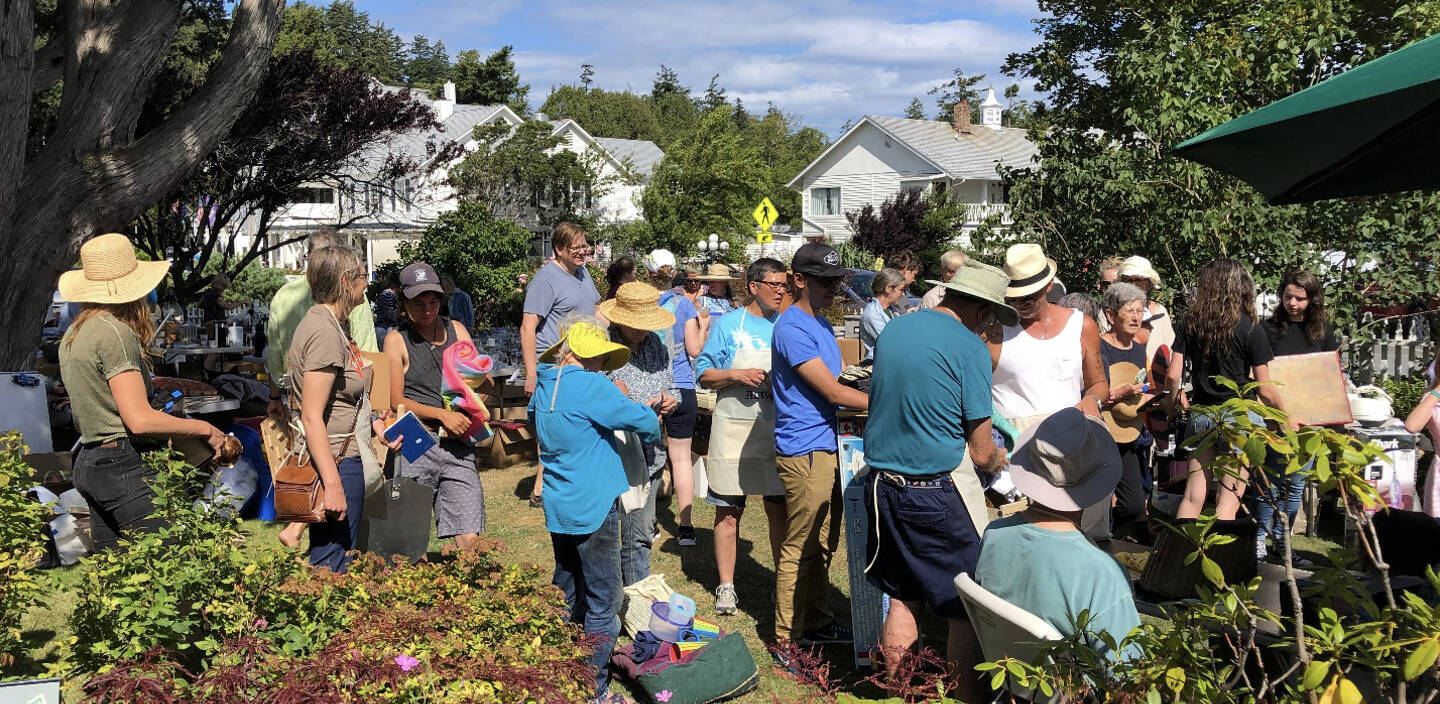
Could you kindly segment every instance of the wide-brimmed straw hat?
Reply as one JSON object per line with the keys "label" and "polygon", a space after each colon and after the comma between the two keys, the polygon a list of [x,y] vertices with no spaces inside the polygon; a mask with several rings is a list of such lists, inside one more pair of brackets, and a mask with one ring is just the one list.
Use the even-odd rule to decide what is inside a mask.
{"label": "wide-brimmed straw hat", "polygon": [[1156,289],[1162,285],[1160,276],[1148,259],[1142,256],[1136,255],[1123,260],[1117,272],[1117,277],[1139,277],[1148,279]]}
{"label": "wide-brimmed straw hat", "polygon": [[711,282],[720,281],[732,282],[739,281],[742,277],[735,275],[727,265],[718,263],[712,263],[706,269],[705,274],[701,275],[692,275],[691,278],[695,280]]}
{"label": "wide-brimmed straw hat", "polygon": [[[1139,438],[1144,423],[1139,413],[1139,408],[1154,398],[1154,394],[1139,394],[1129,398],[1120,400],[1103,412],[1102,416],[1111,435],[1117,443],[1129,443]],[[1109,384],[1112,389],[1136,383],[1138,379],[1143,380],[1145,372],[1132,362],[1118,362],[1109,368]]]}
{"label": "wide-brimmed straw hat", "polygon": [[1079,409],[1071,407],[1058,411],[1023,432],[1011,457],[1010,473],[1015,486],[1036,504],[1059,511],[1081,511],[1099,502],[1115,490],[1123,471],[1117,446],[1101,420],[1086,416]]}
{"label": "wide-brimmed straw hat", "polygon": [[612,371],[623,366],[629,361],[630,352],[627,347],[609,340],[604,330],[595,324],[586,322],[578,322],[569,326],[558,341],[544,352],[539,358],[539,362],[554,363],[559,362],[559,353],[562,345],[568,342],[571,352],[577,357],[584,359],[603,357],[601,371]]}
{"label": "wide-brimmed straw hat", "polygon": [[994,312],[997,320],[1004,325],[1013,326],[1018,324],[1020,318],[1014,308],[1004,302],[1008,280],[1006,273],[998,268],[978,261],[972,258],[968,258],[948,281],[927,280],[927,283],[941,286],[966,296],[994,304]]}
{"label": "wide-brimmed straw hat", "polygon": [[1027,296],[1043,288],[1053,280],[1057,270],[1056,262],[1046,257],[1041,245],[1030,243],[1012,245],[1007,249],[1004,266],[1004,271],[1009,280],[1005,296],[1015,298]]}
{"label": "wide-brimmed straw hat", "polygon": [[162,281],[169,271],[170,261],[139,261],[135,256],[132,244],[123,234],[100,235],[84,243],[80,249],[82,269],[65,272],[60,276],[58,290],[66,301],[109,304],[127,303],[144,297]]}
{"label": "wide-brimmed straw hat", "polygon": [[675,324],[676,319],[673,313],[660,307],[658,303],[659,291],[649,284],[636,281],[625,283],[619,286],[614,297],[601,303],[598,308],[599,313],[610,322],[641,330],[654,331],[668,329]]}

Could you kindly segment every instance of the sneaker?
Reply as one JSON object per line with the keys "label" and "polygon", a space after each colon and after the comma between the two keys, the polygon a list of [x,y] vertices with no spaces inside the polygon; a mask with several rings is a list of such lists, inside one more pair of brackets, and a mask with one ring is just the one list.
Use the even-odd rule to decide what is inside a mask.
{"label": "sneaker", "polygon": [[718,614],[725,615],[733,614],[737,610],[738,604],[738,597],[733,583],[722,583],[717,588],[715,592],[716,597],[715,604],[715,609]]}
{"label": "sneaker", "polygon": [[832,624],[806,632],[799,641],[799,645],[806,646],[825,644],[840,644],[853,642],[853,633],[850,627],[833,621]]}
{"label": "sneaker", "polygon": [[683,547],[691,547],[696,545],[695,533],[693,526],[683,526],[678,526],[677,537],[678,544]]}
{"label": "sneaker", "polygon": [[1265,540],[1263,539],[1258,539],[1256,543],[1256,554],[1257,562],[1265,562],[1268,556],[1268,552]]}
{"label": "sneaker", "polygon": [[792,677],[799,678],[799,671],[792,663],[788,656],[772,650],[771,653],[772,661],[775,667],[783,671]]}

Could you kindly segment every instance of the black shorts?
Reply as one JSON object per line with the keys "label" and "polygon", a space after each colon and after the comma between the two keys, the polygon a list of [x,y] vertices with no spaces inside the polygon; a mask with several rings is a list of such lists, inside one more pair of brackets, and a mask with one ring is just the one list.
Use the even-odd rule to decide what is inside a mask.
{"label": "black shorts", "polygon": [[959,573],[973,574],[979,556],[980,540],[967,509],[953,482],[948,475],[904,487],[872,469],[865,483],[865,507],[871,524],[867,536],[867,579],[884,593],[901,601],[929,603],[939,615],[949,618],[965,618],[966,614],[953,581]]}
{"label": "black shorts", "polygon": [[693,436],[698,414],[698,406],[695,389],[678,389],[680,395],[679,404],[673,412],[664,418],[664,424],[668,437],[676,439],[688,439]]}

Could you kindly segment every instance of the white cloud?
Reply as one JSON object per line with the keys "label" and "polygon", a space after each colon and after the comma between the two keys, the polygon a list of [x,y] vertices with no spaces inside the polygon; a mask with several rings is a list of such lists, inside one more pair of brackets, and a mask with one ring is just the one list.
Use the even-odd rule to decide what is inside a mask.
{"label": "white cloud", "polygon": [[[552,85],[576,82],[582,63],[594,64],[597,87],[646,93],[660,64],[671,66],[694,92],[701,92],[716,73],[730,96],[742,99],[751,110],[761,110],[768,101],[835,136],[841,124],[867,114],[899,115],[911,98],[920,97],[929,112],[936,110],[926,90],[950,78],[956,66],[971,74],[984,73],[997,90],[1017,81],[998,72],[1007,54],[1026,49],[1036,42],[1024,18],[1036,16],[1035,0],[993,0],[977,8],[947,0],[918,0],[902,5],[850,0],[778,2],[771,0],[738,0],[724,4],[691,2],[660,5],[639,0],[618,0],[606,3],[579,3],[572,0],[537,0],[523,5],[511,0],[478,6],[471,0],[429,1],[405,18],[391,18],[359,1],[373,16],[401,29],[444,40],[452,52],[473,47],[485,52],[513,43],[521,78],[532,86],[531,101],[538,107]],[[1022,81],[1022,97],[1034,97],[1031,85]]]}

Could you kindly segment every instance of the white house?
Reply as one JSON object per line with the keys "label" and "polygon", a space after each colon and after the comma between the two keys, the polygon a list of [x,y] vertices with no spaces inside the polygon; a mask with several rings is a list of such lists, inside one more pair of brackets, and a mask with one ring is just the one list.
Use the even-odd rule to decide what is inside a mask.
{"label": "white house", "polygon": [[998,213],[1008,225],[1009,212],[1003,187],[997,171],[998,166],[1023,167],[1035,164],[1036,150],[1023,129],[1002,126],[1002,106],[991,89],[981,107],[981,124],[971,124],[969,103],[957,104],[952,122],[872,116],[865,116],[787,184],[801,193],[803,227],[795,237],[800,240],[821,237],[844,242],[852,236],[845,215],[870,203],[877,208],[887,199],[904,189],[929,189],[956,194],[971,206],[963,230],[969,232],[988,216]]}
{"label": "white house", "polygon": [[[433,159],[436,145],[453,139],[468,152],[480,147],[473,137],[474,127],[503,122],[514,128],[526,121],[507,106],[457,104],[454,83],[445,83],[441,99],[431,100],[418,90],[414,96],[434,111],[440,129],[417,130],[397,135],[368,149],[360,158],[353,184],[312,183],[298,190],[296,200],[276,213],[267,235],[273,241],[285,240],[328,226],[345,225],[341,232],[364,250],[370,267],[396,258],[399,242],[416,239],[440,214],[458,208],[456,194],[447,182],[448,172],[459,160],[443,165],[422,178],[408,179],[402,183],[371,183],[380,163],[392,153],[423,164]],[[625,222],[640,218],[639,197],[664,152],[648,141],[591,137],[573,120],[550,121],[555,133],[565,137],[560,148],[580,153],[592,148],[600,156],[600,182],[612,182],[592,203],[592,214],[604,222]],[[271,266],[302,268],[303,246],[298,244],[272,251],[267,261]],[[538,234],[542,246],[548,231],[532,218],[521,218],[516,222]],[[253,219],[246,218],[236,227],[253,229]],[[368,164],[376,168],[366,174]]]}

